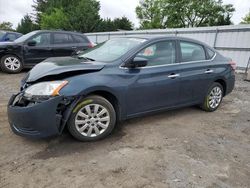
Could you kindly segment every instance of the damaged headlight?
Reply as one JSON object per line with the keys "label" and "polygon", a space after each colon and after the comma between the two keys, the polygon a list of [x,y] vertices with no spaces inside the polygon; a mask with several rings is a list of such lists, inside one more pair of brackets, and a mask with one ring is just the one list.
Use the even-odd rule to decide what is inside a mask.
{"label": "damaged headlight", "polygon": [[42,82],[32,85],[25,90],[24,94],[26,97],[37,96],[55,96],[59,95],[59,91],[69,82],[67,81],[50,81],[46,82]]}

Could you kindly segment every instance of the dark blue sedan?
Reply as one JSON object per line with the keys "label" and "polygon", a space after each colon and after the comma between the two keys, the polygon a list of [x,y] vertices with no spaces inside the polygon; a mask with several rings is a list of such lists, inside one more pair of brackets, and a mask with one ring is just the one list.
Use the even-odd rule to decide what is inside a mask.
{"label": "dark blue sedan", "polygon": [[91,49],[86,51],[81,54],[70,57],[50,58],[35,66],[22,81],[20,92],[10,98],[8,109],[8,115],[11,128],[18,135],[41,138],[60,134],[66,126],[70,133],[77,139],[81,141],[94,141],[105,137],[110,134],[118,121],[149,114],[155,112],[187,106],[198,105],[204,110],[210,112],[215,111],[219,106],[224,96],[228,94],[233,90],[235,81],[235,71],[236,65],[230,59],[226,58],[212,48],[200,42],[191,39],[175,37],[156,36],[154,37],[133,37],[115,38],[102,43]]}
{"label": "dark blue sedan", "polygon": [[13,41],[22,36],[22,34],[17,32],[7,31],[0,30],[0,42],[2,42]]}

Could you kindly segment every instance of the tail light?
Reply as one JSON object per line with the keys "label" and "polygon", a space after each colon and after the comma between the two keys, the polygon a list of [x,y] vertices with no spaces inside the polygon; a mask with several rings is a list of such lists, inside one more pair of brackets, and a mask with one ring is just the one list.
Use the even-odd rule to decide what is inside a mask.
{"label": "tail light", "polygon": [[88,46],[89,48],[93,48],[94,47],[94,43],[90,42],[89,41]]}
{"label": "tail light", "polygon": [[234,71],[235,69],[236,71],[236,63],[235,62],[231,60],[229,63]]}

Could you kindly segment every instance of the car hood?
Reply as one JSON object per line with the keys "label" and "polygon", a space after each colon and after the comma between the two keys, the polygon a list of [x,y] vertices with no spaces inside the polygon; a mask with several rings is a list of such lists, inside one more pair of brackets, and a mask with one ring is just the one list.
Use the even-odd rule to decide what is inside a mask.
{"label": "car hood", "polygon": [[79,72],[98,71],[102,69],[105,65],[105,63],[98,62],[92,61],[87,61],[83,59],[80,59],[72,57],[58,57],[56,58],[49,58],[33,67],[33,68],[29,73],[25,81],[28,82],[33,82],[38,80],[39,79],[49,76],[57,75],[61,75],[65,73]]}

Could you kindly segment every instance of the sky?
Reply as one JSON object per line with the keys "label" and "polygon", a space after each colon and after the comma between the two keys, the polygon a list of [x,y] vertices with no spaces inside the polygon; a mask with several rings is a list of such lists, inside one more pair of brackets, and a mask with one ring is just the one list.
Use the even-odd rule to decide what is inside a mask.
{"label": "sky", "polygon": [[[139,0],[99,0],[101,5],[101,7],[100,14],[102,18],[113,18],[125,16],[127,17],[134,23],[135,27],[139,27],[139,22],[137,18],[136,19],[135,8],[139,2]],[[32,13],[33,9],[32,8],[33,0],[0,0],[0,22],[7,21],[13,23],[13,27],[15,28],[25,14],[30,13]],[[237,25],[248,12],[250,9],[250,0],[224,0],[223,2],[226,4],[230,3],[233,4],[236,10],[232,18],[232,21]]]}

